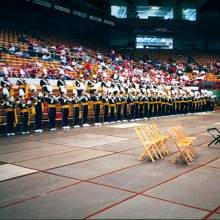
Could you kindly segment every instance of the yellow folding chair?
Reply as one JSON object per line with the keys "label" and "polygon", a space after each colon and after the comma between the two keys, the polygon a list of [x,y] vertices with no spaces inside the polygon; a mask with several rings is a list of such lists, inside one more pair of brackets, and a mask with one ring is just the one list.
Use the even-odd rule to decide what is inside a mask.
{"label": "yellow folding chair", "polygon": [[146,158],[144,157],[149,157],[153,163],[154,162],[155,162],[154,156],[155,157],[158,159],[159,159],[159,158],[155,151],[154,146],[155,148],[155,143],[149,140],[146,135],[145,132],[142,127],[138,127],[136,128],[135,129],[135,130],[140,140],[144,147],[144,151],[139,158],[140,161],[142,161]]}
{"label": "yellow folding chair", "polygon": [[177,131],[175,127],[170,129],[169,129],[171,136],[174,142],[177,147],[179,152],[176,157],[171,161],[174,163],[175,163],[179,160],[181,159],[185,160],[185,162],[189,165],[191,161],[192,163],[193,157],[193,156],[190,149],[190,143],[188,142],[181,142],[179,138],[179,133],[178,135]]}
{"label": "yellow folding chair", "polygon": [[197,154],[195,148],[193,147],[193,143],[196,138],[197,137],[194,137],[186,136],[184,131],[182,127],[183,126],[178,125],[180,126],[175,127],[176,132],[179,142],[188,144],[189,145],[188,148],[189,148],[191,153],[193,157],[197,156]]}
{"label": "yellow folding chair", "polygon": [[152,130],[150,126],[146,125],[142,125],[144,126],[141,126],[144,132],[148,139],[149,140],[154,143],[155,143],[154,145],[154,149],[156,153],[156,155],[159,155],[161,159],[162,157],[163,159],[163,157],[160,147],[160,139],[159,139],[154,135]]}
{"label": "yellow folding chair", "polygon": [[170,135],[165,135],[161,134],[159,129],[157,125],[154,123],[153,122],[150,126],[153,132],[153,134],[160,142],[160,147],[164,155],[165,156],[169,154],[170,153],[168,147],[166,143],[170,137]]}

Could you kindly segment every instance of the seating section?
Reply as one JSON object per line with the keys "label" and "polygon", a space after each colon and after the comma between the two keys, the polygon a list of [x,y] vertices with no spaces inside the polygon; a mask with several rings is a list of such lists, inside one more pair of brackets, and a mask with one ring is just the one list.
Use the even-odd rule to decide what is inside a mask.
{"label": "seating section", "polygon": [[206,52],[201,52],[191,51],[190,53],[197,64],[209,66],[210,65],[212,65],[216,63],[220,63],[220,54],[216,53],[212,53],[205,51]]}
{"label": "seating section", "polygon": [[[50,47],[55,46],[58,48],[68,48],[68,54],[70,61],[76,61],[81,67],[79,68],[75,67],[71,70],[66,68],[65,71],[71,78],[75,78],[81,73],[85,73],[86,61],[80,60],[78,54],[70,51],[70,49],[80,45],[75,44],[75,42],[69,40],[56,38],[49,35],[36,33],[37,38],[33,36],[18,30],[7,28],[0,28],[0,47],[5,49],[3,50],[8,50],[11,46],[15,46],[20,49],[18,50],[23,52],[25,51],[29,51],[28,42],[22,42],[18,39],[24,34],[29,40],[29,42],[37,42],[37,44],[42,46],[46,45],[47,48],[52,48]],[[62,65],[60,59],[62,58],[57,59],[53,59],[49,61],[45,61],[38,57],[32,56],[28,58],[19,57],[9,53],[5,53],[5,51],[0,51],[0,66],[8,64],[13,68],[13,77],[20,77],[19,70],[24,67],[28,64],[35,62],[39,62],[42,64],[42,68],[38,68],[38,74],[36,78],[41,78],[43,73],[43,68],[49,69],[52,66],[56,73]],[[97,57],[96,49],[92,50],[86,50],[81,54],[87,55],[95,61]],[[100,68],[94,61],[91,65],[91,72],[97,73]],[[102,54],[103,59],[106,61],[110,58]],[[107,74],[112,75],[112,71],[110,69],[106,70]],[[60,51],[56,52],[61,56]],[[3,69],[0,67],[0,71]],[[105,48],[102,50],[105,51]]]}
{"label": "seating section", "polygon": [[174,50],[170,51],[171,50],[156,50],[148,49],[150,50],[140,49],[136,49],[135,52],[135,58],[140,60],[144,58],[146,58],[152,60],[157,60],[163,62],[170,62],[174,61],[178,64],[185,63],[187,62],[187,56],[182,54],[182,52]]}

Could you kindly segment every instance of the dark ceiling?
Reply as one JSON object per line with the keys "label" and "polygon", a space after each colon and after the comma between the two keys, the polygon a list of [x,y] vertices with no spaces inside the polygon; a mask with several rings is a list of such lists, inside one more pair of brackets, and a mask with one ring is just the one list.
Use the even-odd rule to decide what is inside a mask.
{"label": "dark ceiling", "polygon": [[149,6],[153,5],[156,6],[160,6],[168,4],[174,7],[183,7],[187,5],[193,5],[197,8],[199,12],[214,11],[220,11],[220,0],[49,0],[63,6],[70,7],[70,8],[75,7],[83,9],[89,9],[105,13],[109,13],[110,11],[110,7],[112,4],[117,5],[124,5],[124,4],[132,6],[133,5],[144,5]]}

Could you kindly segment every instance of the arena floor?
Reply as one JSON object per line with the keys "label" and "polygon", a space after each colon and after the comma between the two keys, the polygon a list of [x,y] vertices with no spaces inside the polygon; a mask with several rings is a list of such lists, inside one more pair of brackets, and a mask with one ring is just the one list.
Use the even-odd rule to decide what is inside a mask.
{"label": "arena floor", "polygon": [[[213,138],[205,131],[209,127],[220,127],[220,110],[213,113],[199,113],[192,115],[170,117],[127,123],[86,128],[72,129],[68,131],[59,130],[55,132],[45,132],[41,134],[33,134],[24,136],[4,137],[0,139],[0,219],[7,219],[26,218],[31,219],[51,218],[55,219],[74,218],[80,219],[87,218],[99,219],[112,218],[128,218],[197,219],[220,219],[220,145],[208,148],[208,144]],[[189,134],[197,137],[195,144],[199,156],[189,165],[170,163],[177,149],[172,141],[168,142],[172,154],[154,163],[147,161],[141,162],[137,160],[143,149],[133,127],[155,121],[164,133],[168,133],[168,128],[181,124]]]}

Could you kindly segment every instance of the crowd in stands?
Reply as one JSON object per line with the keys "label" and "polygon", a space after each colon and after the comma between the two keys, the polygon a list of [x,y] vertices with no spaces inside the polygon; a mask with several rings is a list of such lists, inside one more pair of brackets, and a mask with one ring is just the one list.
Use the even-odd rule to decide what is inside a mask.
{"label": "crowd in stands", "polygon": [[[0,75],[8,77],[35,78],[41,78],[44,76],[49,79],[60,79],[63,75],[65,79],[73,79],[83,75],[85,79],[93,77],[101,78],[105,78],[109,76],[116,78],[122,77],[133,81],[137,81],[144,78],[149,82],[156,82],[164,84],[171,84],[171,82],[177,80],[186,85],[192,85],[200,81],[205,79],[206,73],[213,73],[218,76],[220,73],[220,63],[216,61],[207,65],[203,65],[195,63],[187,63],[185,59],[176,61],[175,58],[167,57],[162,56],[163,60],[147,58],[148,59],[136,60],[132,60],[129,56],[124,57],[120,54],[112,50],[107,54],[88,49],[81,46],[68,46],[56,44],[48,44],[43,40],[22,34],[18,39],[18,41],[27,45],[27,50],[23,51],[15,44],[9,44],[6,46],[1,48],[1,54],[6,53],[16,57],[17,59],[22,58],[27,59],[27,63],[23,63],[17,68],[9,63],[3,61]],[[44,65],[45,62],[50,65]]]}

